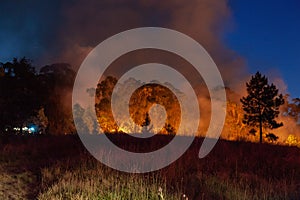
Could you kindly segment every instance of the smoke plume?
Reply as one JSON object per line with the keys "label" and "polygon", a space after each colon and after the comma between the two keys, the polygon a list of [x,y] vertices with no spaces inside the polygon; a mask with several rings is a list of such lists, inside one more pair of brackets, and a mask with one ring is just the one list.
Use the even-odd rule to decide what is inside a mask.
{"label": "smoke plume", "polygon": [[61,7],[62,17],[59,21],[57,42],[54,42],[53,53],[44,55],[45,60],[53,59],[53,55],[57,60],[64,62],[70,62],[76,70],[91,49],[107,38],[122,31],[134,28],[148,26],[156,26],[174,29],[188,35],[199,42],[208,52],[212,57],[218,66],[227,85],[236,85],[240,78],[246,76],[246,69],[244,59],[233,51],[226,47],[222,40],[222,36],[231,22],[231,12],[226,0],[192,0],[187,2],[179,0],[155,1],[111,0],[95,0],[89,1],[79,0],[75,0],[71,3],[65,1]]}
{"label": "smoke plume", "polygon": [[[107,38],[122,31],[134,28],[149,26],[165,27],[176,30],[188,35],[200,43],[208,52],[216,63],[221,73],[226,86],[230,88],[240,95],[245,95],[245,83],[249,78],[245,59],[231,49],[223,42],[222,37],[231,26],[233,20],[231,11],[229,6],[227,0],[196,0],[184,1],[180,0],[150,1],[142,0],[138,1],[132,0],[93,0],[89,1],[79,0],[74,0],[70,2],[62,1],[60,8],[60,18],[57,25],[56,36],[50,44],[50,52],[48,52],[41,58],[46,62],[50,63],[57,62],[67,62],[74,66],[75,71],[79,68],[81,63],[87,55],[94,47]],[[138,60],[146,59],[144,55],[135,55],[127,58],[127,61],[123,61],[124,65],[134,58]],[[210,103],[205,97],[200,97],[201,107],[205,108],[209,107]],[[285,93],[284,82],[279,77],[274,81]]]}

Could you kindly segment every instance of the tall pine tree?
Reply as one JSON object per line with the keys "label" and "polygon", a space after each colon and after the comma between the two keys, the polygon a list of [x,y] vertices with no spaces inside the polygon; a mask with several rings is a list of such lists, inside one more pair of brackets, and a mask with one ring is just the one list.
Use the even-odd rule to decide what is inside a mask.
{"label": "tall pine tree", "polygon": [[278,128],[284,125],[283,123],[279,123],[275,120],[279,114],[279,107],[284,104],[284,100],[282,94],[278,94],[278,90],[274,84],[269,84],[267,78],[261,74],[262,73],[257,72],[246,85],[247,89],[248,96],[241,98],[241,101],[244,112],[244,116],[243,123],[256,128],[259,128],[260,139],[260,143],[262,143],[263,137],[263,128],[272,129]]}

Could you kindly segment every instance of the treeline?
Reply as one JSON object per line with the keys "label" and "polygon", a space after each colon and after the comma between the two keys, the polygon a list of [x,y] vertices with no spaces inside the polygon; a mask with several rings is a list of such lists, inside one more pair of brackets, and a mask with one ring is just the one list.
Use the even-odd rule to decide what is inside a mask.
{"label": "treeline", "polygon": [[43,66],[38,68],[33,66],[31,60],[24,58],[19,59],[15,58],[10,62],[0,63],[0,133],[21,133],[28,132],[29,126],[34,128],[30,131],[33,133],[46,133],[59,134],[76,132],[72,118],[71,101],[71,93],[76,73],[72,69],[70,65],[65,63],[61,63]]}
{"label": "treeline", "polygon": [[[34,67],[31,61],[25,58],[18,59],[14,58],[11,62],[0,63],[0,133],[23,133],[28,132],[28,128],[35,127],[34,132],[54,134],[67,134],[76,132],[72,111],[72,89],[76,74],[68,63],[60,63],[48,65],[40,67]],[[283,122],[283,127],[277,130],[281,132],[283,128],[287,138],[289,134],[295,135],[299,132],[300,112],[300,98],[291,99],[288,95],[277,94],[278,90],[272,84],[268,85],[266,76],[261,76],[258,72],[247,84],[249,97],[244,102],[244,107],[240,102],[241,96],[226,88],[228,100],[227,105],[227,115],[222,135],[223,139],[257,141],[258,135],[266,137],[271,141],[276,140],[276,132],[272,135],[269,131],[280,126],[274,126],[274,120],[278,118],[279,123]],[[74,106],[75,115],[75,120],[79,121],[83,130],[92,133],[96,131],[98,122],[100,126],[105,132],[136,132],[136,127],[128,122],[126,119],[122,119],[125,123],[121,127],[117,126],[114,120],[110,105],[112,92],[115,86],[121,91],[117,100],[118,113],[123,108],[127,108],[121,98],[129,88],[138,86],[139,89],[133,95],[130,102],[130,112],[134,122],[140,126],[151,123],[147,118],[148,112],[151,106],[155,103],[162,105],[166,108],[167,120],[163,132],[173,134],[178,129],[178,103],[176,99],[164,86],[158,86],[154,83],[150,85],[142,87],[142,83],[132,78],[126,81],[126,84],[117,84],[118,80],[114,77],[108,76],[98,84],[96,88],[87,88],[87,92],[95,99],[95,107],[91,108],[82,108],[79,104]],[[275,94],[270,98],[271,92],[265,92],[264,96],[260,97],[261,92],[253,96],[253,91],[259,91],[256,85],[260,85],[263,92],[267,88]],[[91,124],[91,109],[96,109],[97,119]],[[248,109],[248,116],[257,116],[245,122],[245,114]],[[265,105],[265,108],[261,109],[259,105]],[[199,103],[205,105],[204,101]],[[275,101],[268,101],[273,98]],[[280,103],[277,97],[279,95]],[[260,99],[261,102],[256,101]]]}

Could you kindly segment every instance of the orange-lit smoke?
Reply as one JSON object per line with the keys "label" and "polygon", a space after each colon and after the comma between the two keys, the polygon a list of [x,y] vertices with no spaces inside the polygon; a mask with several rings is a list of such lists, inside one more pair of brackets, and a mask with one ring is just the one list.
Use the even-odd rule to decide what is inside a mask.
{"label": "orange-lit smoke", "polygon": [[227,30],[231,22],[231,11],[226,0],[192,0],[187,2],[179,0],[155,1],[113,0],[104,0],[100,1],[96,0],[88,1],[78,0],[71,5],[64,3],[63,10],[59,42],[61,51],[59,56],[61,61],[70,63],[77,69],[89,51],[94,47],[107,38],[122,31],[133,28],[148,26],[159,26],[174,29],[190,36],[199,42],[205,48],[215,61],[221,72],[227,85],[233,86],[242,78],[246,75],[245,64],[244,59],[224,44],[221,37]]}
{"label": "orange-lit smoke", "polygon": [[[120,32],[128,29],[146,26],[156,26],[170,28],[184,33],[190,36],[199,42],[208,52],[216,63],[223,77],[225,84],[235,92],[235,95],[229,95],[230,99],[238,104],[241,96],[246,94],[245,83],[249,77],[245,63],[245,59],[232,50],[227,47],[222,40],[222,36],[232,25],[232,15],[227,0],[194,0],[186,1],[178,0],[150,1],[142,0],[138,1],[132,0],[95,0],[89,1],[77,0],[70,4],[65,2],[62,8],[62,16],[59,34],[58,42],[61,47],[57,58],[59,61],[71,63],[76,71],[83,60],[92,49],[102,41],[111,36]],[[201,119],[205,124],[209,123],[209,112],[210,102],[207,98],[203,83],[199,80],[199,91],[204,90],[203,95],[199,97],[200,107],[204,109],[200,112],[205,116]],[[295,123],[289,120],[281,118],[288,127],[294,127]],[[278,135],[285,135],[281,137],[287,137],[286,129],[280,127]],[[143,60],[144,56],[142,55],[134,58]],[[129,62],[135,57],[129,57],[127,61]],[[278,83],[279,78],[275,84],[280,87]]]}

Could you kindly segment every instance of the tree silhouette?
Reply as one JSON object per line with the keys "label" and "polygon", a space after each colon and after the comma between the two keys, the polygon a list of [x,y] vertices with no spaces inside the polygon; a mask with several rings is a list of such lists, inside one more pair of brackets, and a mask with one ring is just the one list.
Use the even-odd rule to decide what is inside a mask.
{"label": "tree silhouette", "polygon": [[71,93],[73,86],[75,78],[75,73],[70,65],[66,63],[54,63],[56,64],[47,65],[41,68],[38,76],[40,88],[39,96],[43,99],[43,106],[45,109],[45,113],[49,120],[49,124],[47,128],[47,132],[57,135],[67,133],[71,133],[75,131],[72,114],[71,97]]}
{"label": "tree silhouette", "polygon": [[141,126],[142,126],[142,133],[149,133],[151,131],[153,127],[152,126],[148,127],[150,125],[151,121],[148,111],[145,116],[144,122],[143,122]]}
{"label": "tree silhouette", "polygon": [[144,121],[142,125],[144,127],[150,125],[151,121],[148,113],[147,112],[144,120]]}
{"label": "tree silhouette", "polygon": [[166,123],[164,127],[166,131],[166,132],[171,135],[175,135],[176,134],[176,130],[175,129],[171,124],[167,123],[167,125]]}
{"label": "tree silhouette", "polygon": [[276,135],[272,133],[268,133],[266,136],[267,139],[271,142],[276,142],[278,140],[278,136],[276,136]]}
{"label": "tree silhouette", "polygon": [[263,128],[272,129],[278,128],[284,125],[283,123],[279,123],[275,120],[279,114],[279,107],[284,104],[284,100],[282,94],[278,94],[278,90],[274,84],[269,84],[267,78],[261,74],[262,73],[257,72],[246,85],[247,87],[247,91],[248,95],[240,99],[244,112],[244,116],[243,123],[253,127],[259,128],[260,138],[260,143],[262,143]]}
{"label": "tree silhouette", "polygon": [[31,63],[31,61],[25,58],[18,59],[14,58],[12,62],[0,63],[1,72],[0,81],[0,111],[1,109],[0,118],[0,129],[8,128],[18,127],[20,128],[20,132],[22,132],[22,128],[26,120],[30,117],[36,114],[36,112],[40,109],[41,103],[41,99],[39,98],[38,89],[39,84],[37,79],[35,70]]}
{"label": "tree silhouette", "polygon": [[77,125],[77,129],[78,129],[80,130],[76,130],[80,133],[89,133],[88,127],[87,126],[85,122],[84,121],[84,117],[85,109],[80,106],[80,104],[76,104],[73,106],[74,120],[74,121]]}
{"label": "tree silhouette", "polygon": [[[25,57],[20,59],[14,58],[12,62],[0,63],[0,131],[10,132],[14,128],[18,127],[22,133],[22,127],[31,122],[29,121],[40,122],[40,128],[53,134],[71,133],[75,131],[72,114],[71,97],[75,77],[75,73],[69,64],[65,63],[59,63],[45,66],[37,73],[31,61]],[[47,122],[44,120],[42,115],[45,115]]]}

